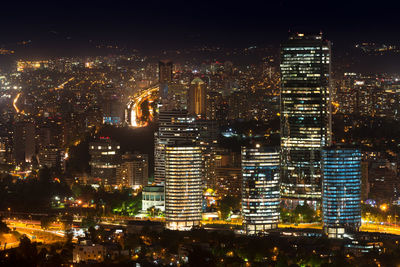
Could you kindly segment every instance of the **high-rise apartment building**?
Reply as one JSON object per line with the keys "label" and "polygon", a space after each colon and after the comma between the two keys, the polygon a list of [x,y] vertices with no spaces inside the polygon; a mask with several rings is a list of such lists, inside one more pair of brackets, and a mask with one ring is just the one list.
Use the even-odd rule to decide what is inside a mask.
{"label": "high-rise apartment building", "polygon": [[201,219],[202,197],[202,152],[201,148],[190,143],[186,144],[182,144],[178,142],[176,145],[170,145],[166,147],[165,168],[165,206],[166,228],[173,230],[189,230],[195,226],[199,225]]}
{"label": "high-rise apartment building", "polygon": [[38,161],[40,166],[45,166],[49,168],[56,167],[61,167],[61,152],[57,147],[53,146],[44,146],[40,148],[38,155]]}
{"label": "high-rise apartment building", "polygon": [[336,146],[338,147],[330,147],[322,151],[323,183],[322,199],[323,221],[324,229],[329,237],[338,238],[342,238],[345,233],[355,231],[361,226],[361,154],[358,149]]}
{"label": "high-rise apartment building", "polygon": [[107,185],[116,185],[116,170],[120,163],[121,158],[120,151],[120,146],[117,142],[113,141],[108,137],[101,137],[100,139],[93,142],[89,143],[89,153],[91,158],[89,163],[91,167],[91,175],[95,183],[101,183]]}
{"label": "high-rise apartment building", "polygon": [[148,182],[148,154],[132,153],[125,153],[122,157],[122,161],[120,165],[117,170],[117,184],[122,187],[130,187],[136,189],[147,186]]}
{"label": "high-rise apartment building", "polygon": [[13,156],[16,164],[23,164],[27,162],[31,162],[33,157],[36,155],[36,128],[34,123],[29,121],[21,121],[16,123],[13,132]]}
{"label": "high-rise apartment building", "polygon": [[202,161],[203,165],[202,170],[203,184],[208,187],[212,187],[215,181],[215,161],[216,151],[218,136],[218,130],[217,126],[216,121],[198,119],[193,122],[194,127],[197,132],[197,143],[202,149]]}
{"label": "high-rise apartment building", "polygon": [[262,147],[259,143],[251,147],[242,147],[242,173],[243,177],[242,188],[242,209],[244,221],[245,232],[250,235],[259,234],[269,230],[277,228],[279,220],[280,193],[279,188],[279,169],[280,165],[279,150],[274,148]]}
{"label": "high-rise apartment building", "polygon": [[12,139],[5,135],[0,135],[0,163],[4,163],[3,164],[8,162],[11,161],[12,147]]}
{"label": "high-rise apartment building", "polygon": [[217,116],[218,110],[220,106],[223,101],[222,95],[220,93],[212,91],[208,91],[207,94],[207,99],[206,103],[207,105],[206,112],[206,116],[207,120],[217,120]]}
{"label": "high-rise apartment building", "polygon": [[242,174],[241,157],[241,153],[237,153],[226,149],[216,149],[215,156],[215,178],[212,184],[207,186],[211,188],[215,188],[216,192],[219,197],[232,196],[240,198],[242,197]]}
{"label": "high-rise apartment building", "polygon": [[207,108],[206,104],[207,96],[206,90],[207,86],[205,82],[199,78],[198,77],[194,79],[193,79],[189,87],[188,102],[188,111],[190,115],[202,118],[206,118],[206,112]]}
{"label": "high-rise apartment building", "polygon": [[310,201],[310,205],[317,205],[321,197],[321,151],[323,147],[331,145],[331,110],[330,75],[331,49],[330,42],[323,39],[321,35],[306,35],[297,33],[291,36],[288,41],[282,44],[281,51],[281,149],[281,195],[288,205],[295,205],[300,201]]}

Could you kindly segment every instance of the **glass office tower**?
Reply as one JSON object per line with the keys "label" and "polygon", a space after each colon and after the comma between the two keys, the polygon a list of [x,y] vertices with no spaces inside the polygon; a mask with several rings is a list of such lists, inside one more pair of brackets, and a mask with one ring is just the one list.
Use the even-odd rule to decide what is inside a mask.
{"label": "glass office tower", "polygon": [[323,181],[322,204],[324,229],[328,237],[341,238],[347,232],[357,231],[361,224],[361,154],[358,149],[342,147],[338,146],[325,149],[322,153]]}
{"label": "glass office tower", "polygon": [[242,209],[244,221],[245,232],[250,235],[259,234],[269,230],[277,228],[279,220],[280,193],[279,190],[279,151],[274,148],[263,147],[258,144],[253,147],[242,147],[242,173],[243,177],[242,188]]}
{"label": "glass office tower", "polygon": [[201,219],[202,197],[202,151],[200,147],[192,144],[178,144],[166,147],[165,168],[165,204],[166,228],[173,230],[189,230],[193,227],[199,225]]}
{"label": "glass office tower", "polygon": [[321,151],[323,147],[331,145],[331,108],[330,85],[330,69],[331,53],[330,42],[323,39],[321,35],[306,35],[297,33],[291,36],[286,43],[282,44],[281,51],[281,138],[281,196],[288,206],[294,206],[303,201],[310,201],[312,205],[319,203],[321,196]]}

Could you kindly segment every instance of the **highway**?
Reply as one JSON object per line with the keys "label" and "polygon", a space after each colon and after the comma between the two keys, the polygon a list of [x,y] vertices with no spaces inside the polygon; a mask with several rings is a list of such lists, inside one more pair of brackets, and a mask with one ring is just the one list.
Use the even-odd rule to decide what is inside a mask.
{"label": "highway", "polygon": [[[51,225],[53,229],[41,229],[40,222],[36,221],[12,219],[4,220],[10,228],[14,229],[22,234],[26,234],[30,239],[48,244],[64,240],[65,234],[60,224]],[[361,226],[360,231],[365,232],[385,233],[386,234],[400,235],[400,226],[376,224],[369,223],[365,223]],[[322,223],[301,223],[299,224],[280,224],[277,226],[281,229],[287,228],[300,229],[313,229],[322,230]],[[232,227],[239,226],[243,223],[239,222],[232,223],[219,220],[213,221],[201,221],[202,225],[207,228],[207,225],[231,225]],[[107,219],[103,220],[102,224],[117,225],[122,226],[126,225],[125,220],[116,220],[108,217]],[[10,239],[7,245],[7,248],[18,246],[19,242]],[[131,219],[140,221],[140,218],[129,218]],[[141,220],[144,221],[148,221],[148,217]],[[159,222],[163,220],[155,220]],[[73,241],[77,241],[75,237]]]}
{"label": "highway", "polygon": [[[149,100],[149,104],[155,100],[157,94],[155,94],[159,91],[159,87],[158,85],[154,85],[143,91],[139,94],[135,96],[131,97],[131,99],[128,104],[128,109],[130,109],[130,121],[128,121],[129,125],[133,127],[143,127],[147,125],[149,123],[145,122],[142,122],[138,121],[142,114],[140,109],[141,105],[145,100]],[[154,115],[152,112],[151,108],[149,108],[150,114],[150,119],[149,117],[150,121]]]}
{"label": "highway", "polygon": [[360,231],[367,232],[373,232],[384,233],[389,234],[400,235],[400,226],[385,225],[377,224],[372,224],[366,223],[361,226]]}
{"label": "highway", "polygon": [[[41,229],[40,224],[35,221],[19,220],[7,219],[5,221],[10,228],[15,230],[21,234],[25,234],[28,238],[32,240],[32,241],[41,242],[45,244],[50,244],[62,241],[64,241],[65,237],[65,233],[61,228],[53,230],[49,230]],[[8,239],[14,242],[7,242],[6,249],[14,248],[19,246],[19,241],[14,241],[10,236]],[[0,248],[2,251],[4,248],[4,242]]]}

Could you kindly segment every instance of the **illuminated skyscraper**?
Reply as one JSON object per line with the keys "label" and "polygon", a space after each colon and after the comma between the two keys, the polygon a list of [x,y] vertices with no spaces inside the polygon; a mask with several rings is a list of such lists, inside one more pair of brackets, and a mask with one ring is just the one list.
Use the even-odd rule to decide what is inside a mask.
{"label": "illuminated skyscraper", "polygon": [[173,230],[189,230],[193,227],[199,225],[201,218],[202,196],[202,178],[201,174],[202,162],[202,152],[200,147],[192,144],[178,144],[166,147],[165,166],[166,179],[165,184],[165,202],[166,228]]}
{"label": "illuminated skyscraper", "polygon": [[341,238],[345,233],[358,230],[361,225],[361,154],[359,149],[339,147],[332,147],[325,149],[322,153],[323,181],[322,203],[324,231],[328,234],[328,237]]}
{"label": "illuminated skyscraper", "polygon": [[322,39],[322,35],[315,35],[293,34],[286,43],[282,44],[281,53],[281,155],[281,197],[287,200],[286,204],[295,205],[298,201],[309,200],[314,205],[318,203],[321,197],[321,151],[323,147],[331,145],[331,116],[330,69],[331,53],[330,42]]}
{"label": "illuminated skyscraper", "polygon": [[206,86],[207,86],[204,82],[204,81],[199,78],[195,78],[191,83],[189,88],[188,101],[188,110],[189,114],[195,116],[203,118],[207,117],[206,116],[206,100],[207,96],[206,91]]}
{"label": "illuminated skyscraper", "polygon": [[186,141],[194,143],[197,138],[197,132],[193,124],[194,119],[189,117],[187,114],[187,110],[166,110],[162,109],[159,113],[158,118],[158,130],[155,134],[154,167],[154,179],[157,184],[164,184],[165,178],[165,148],[166,146],[175,144],[178,141]]}
{"label": "illuminated skyscraper", "polygon": [[279,151],[273,148],[262,147],[258,144],[253,147],[242,147],[242,173],[243,177],[242,188],[242,206],[245,230],[247,234],[252,235],[262,233],[269,230],[277,228],[279,220],[280,193],[279,188],[279,168],[280,160]]}

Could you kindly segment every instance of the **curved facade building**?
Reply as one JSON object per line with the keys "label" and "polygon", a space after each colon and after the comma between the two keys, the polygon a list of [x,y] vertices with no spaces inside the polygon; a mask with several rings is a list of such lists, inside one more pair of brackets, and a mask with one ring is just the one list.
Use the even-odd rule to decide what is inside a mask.
{"label": "curved facade building", "polygon": [[199,225],[201,219],[202,197],[202,156],[201,148],[193,145],[174,145],[166,147],[165,168],[165,203],[166,227],[171,230],[189,230],[194,226]]}
{"label": "curved facade building", "polygon": [[194,119],[189,117],[186,110],[169,110],[161,109],[158,115],[158,131],[155,132],[154,144],[154,180],[156,184],[160,185],[164,185],[165,181],[165,147],[169,145],[174,145],[176,142],[181,141],[195,142],[197,133],[194,128],[193,123]]}
{"label": "curved facade building", "polygon": [[328,236],[334,238],[342,238],[344,234],[348,232],[357,231],[361,224],[361,152],[357,149],[353,148],[331,147],[322,151],[323,185],[322,199],[323,219],[324,229]]}
{"label": "curved facade building", "polygon": [[269,230],[277,228],[280,214],[279,209],[280,203],[279,180],[279,171],[280,157],[279,152],[276,148],[262,147],[256,144],[254,147],[242,147],[242,174],[243,178],[242,187],[242,209],[246,234],[250,235],[259,234]]}

